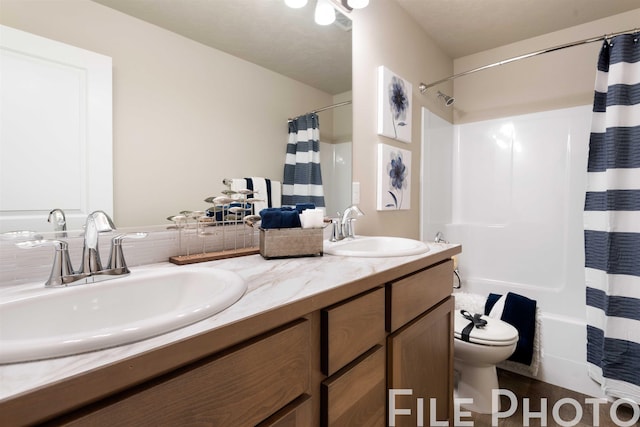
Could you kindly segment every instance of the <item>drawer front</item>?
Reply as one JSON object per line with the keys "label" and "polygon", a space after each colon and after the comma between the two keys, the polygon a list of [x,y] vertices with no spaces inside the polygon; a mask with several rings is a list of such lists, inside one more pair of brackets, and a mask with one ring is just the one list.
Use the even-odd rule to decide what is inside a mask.
{"label": "drawer front", "polygon": [[384,346],[377,345],[359,358],[342,371],[322,382],[321,387],[321,426],[343,426],[347,427],[360,426],[372,427],[385,425],[386,389],[385,370],[386,366]]}
{"label": "drawer front", "polygon": [[256,427],[307,427],[313,425],[312,404],[312,397],[306,394],[301,396],[293,402],[288,405],[266,420],[257,425]]}
{"label": "drawer front", "polygon": [[321,315],[321,363],[322,371],[325,375],[330,376],[375,345],[383,342],[385,338],[385,288],[379,288],[365,294],[322,310]]}
{"label": "drawer front", "polygon": [[436,266],[423,270],[386,286],[386,295],[388,307],[386,326],[387,331],[394,331],[446,298],[452,293],[453,262],[449,260]]}
{"label": "drawer front", "polygon": [[226,426],[255,425],[278,411],[308,390],[310,379],[310,322],[301,320],[252,340],[207,361],[199,362],[170,374],[164,379],[159,379],[128,392],[125,397],[78,418],[66,425],[159,425],[203,425]]}

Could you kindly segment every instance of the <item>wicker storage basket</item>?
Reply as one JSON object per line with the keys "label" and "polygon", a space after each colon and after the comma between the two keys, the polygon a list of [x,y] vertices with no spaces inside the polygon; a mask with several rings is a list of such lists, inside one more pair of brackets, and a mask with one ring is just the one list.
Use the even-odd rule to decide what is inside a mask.
{"label": "wicker storage basket", "polygon": [[323,229],[319,228],[310,228],[306,229],[300,228],[283,228],[281,229],[260,229],[260,253],[265,259],[278,258],[314,256],[323,256]]}

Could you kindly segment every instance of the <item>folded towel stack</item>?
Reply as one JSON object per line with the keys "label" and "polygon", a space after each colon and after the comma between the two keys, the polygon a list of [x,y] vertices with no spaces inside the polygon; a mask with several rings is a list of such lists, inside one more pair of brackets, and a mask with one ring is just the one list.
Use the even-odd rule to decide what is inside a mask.
{"label": "folded towel stack", "polygon": [[315,209],[315,204],[311,203],[300,203],[296,204],[295,208],[298,213],[302,213],[304,210],[308,210],[308,209],[312,210]]}
{"label": "folded towel stack", "polygon": [[300,219],[302,228],[323,228],[324,221],[324,209],[319,209],[313,208],[311,209],[306,209],[300,213]]}
{"label": "folded towel stack", "polygon": [[298,228],[302,227],[300,216],[301,213],[306,210],[315,210],[315,205],[311,204],[299,204],[294,208],[289,207],[271,208],[262,209],[259,213],[261,220],[260,228],[265,229],[294,228]]}
{"label": "folded towel stack", "polygon": [[301,225],[298,211],[292,208],[283,207],[281,208],[267,208],[260,211],[261,223],[261,229],[294,228],[302,227]]}

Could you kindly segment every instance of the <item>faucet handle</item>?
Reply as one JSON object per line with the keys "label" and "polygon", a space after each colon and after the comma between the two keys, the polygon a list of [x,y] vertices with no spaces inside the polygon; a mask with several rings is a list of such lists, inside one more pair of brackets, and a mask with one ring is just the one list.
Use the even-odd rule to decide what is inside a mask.
{"label": "faucet handle", "polygon": [[62,287],[78,279],[74,272],[72,266],[68,252],[68,243],[60,240],[54,240],[40,239],[38,240],[33,240],[16,243],[19,248],[27,249],[45,246],[54,246],[56,250],[55,251],[54,260],[49,279],[45,283],[45,287]]}
{"label": "faucet handle", "polygon": [[134,233],[127,233],[118,235],[112,238],[111,250],[108,262],[107,270],[112,274],[118,275],[121,274],[127,274],[131,271],[127,267],[122,248],[122,241],[125,239],[139,239],[147,237],[148,233],[142,232],[138,232]]}
{"label": "faucet handle", "polygon": [[329,241],[334,242],[336,242],[342,239],[342,233],[340,219],[338,218],[331,218],[332,232],[331,236],[329,240]]}
{"label": "faucet handle", "polygon": [[344,231],[343,229],[344,238],[353,239],[355,238],[355,232],[354,228],[353,221],[356,221],[356,218],[347,218],[347,219],[343,226]]}

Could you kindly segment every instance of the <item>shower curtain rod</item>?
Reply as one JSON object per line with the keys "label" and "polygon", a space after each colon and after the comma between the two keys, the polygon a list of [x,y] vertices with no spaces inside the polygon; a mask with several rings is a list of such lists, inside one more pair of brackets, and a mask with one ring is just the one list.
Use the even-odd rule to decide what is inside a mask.
{"label": "shower curtain rod", "polygon": [[462,72],[428,84],[420,83],[419,88],[420,92],[423,93],[429,88],[439,84],[456,78],[501,65],[539,55],[548,53],[567,48],[594,42],[600,41],[620,35],[630,33],[636,33],[640,30],[636,28],[634,29],[615,33],[607,34],[601,36],[589,38],[537,51],[514,57],[501,61]]}
{"label": "shower curtain rod", "polygon": [[[351,104],[353,102],[350,100],[334,104],[327,106],[311,111],[309,113],[305,113],[308,114],[317,113],[323,111],[343,106]],[[289,122],[293,120],[294,119],[290,118],[288,120]]]}

